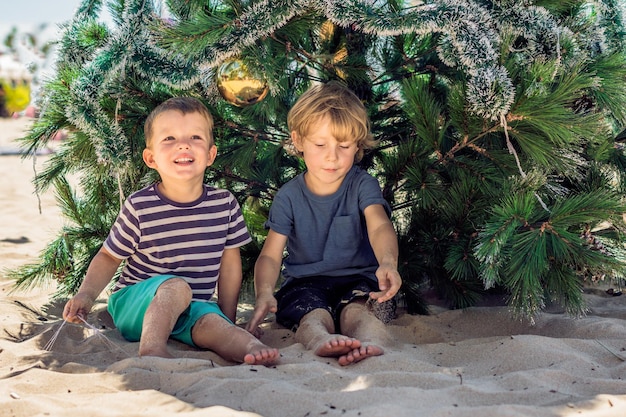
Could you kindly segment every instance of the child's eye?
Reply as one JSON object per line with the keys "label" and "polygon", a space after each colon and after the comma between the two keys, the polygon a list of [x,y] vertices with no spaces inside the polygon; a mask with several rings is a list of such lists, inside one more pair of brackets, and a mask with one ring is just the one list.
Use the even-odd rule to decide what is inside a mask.
{"label": "child's eye", "polygon": [[176,139],[172,136],[167,136],[169,137],[165,137],[164,140],[165,141],[171,141]]}
{"label": "child's eye", "polygon": [[198,135],[193,135],[191,138],[191,139],[196,140],[203,140],[203,137]]}

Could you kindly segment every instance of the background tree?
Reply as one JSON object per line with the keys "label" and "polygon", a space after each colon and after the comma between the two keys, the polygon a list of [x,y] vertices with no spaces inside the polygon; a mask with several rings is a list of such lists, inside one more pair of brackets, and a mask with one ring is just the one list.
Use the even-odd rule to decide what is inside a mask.
{"label": "background tree", "polygon": [[[262,225],[276,190],[305,167],[285,150],[287,110],[311,83],[342,79],[361,97],[369,111],[378,145],[360,164],[377,177],[393,209],[393,220],[400,237],[402,292],[411,313],[427,312],[421,291],[431,287],[454,308],[470,306],[488,289],[506,293],[513,312],[532,319],[549,302],[559,302],[574,316],[585,312],[582,290],[584,282],[624,277],[623,219],[625,191],[623,133],[626,122],[625,7],[618,1],[547,0],[525,1],[448,0],[414,1],[255,1],[171,0],[155,5],[152,1],[114,0],[107,2],[115,23],[112,29],[97,21],[102,1],[84,0],[75,17],[64,28],[56,76],[45,87],[40,103],[43,112],[22,144],[31,153],[44,146],[60,128],[72,133],[34,181],[38,191],[53,186],[69,223],[41,255],[40,261],[12,272],[18,287],[28,287],[51,277],[59,281],[57,297],[75,292],[127,194],[157,179],[141,161],[143,121],[151,109],[170,96],[185,94],[201,98],[215,116],[219,157],[207,174],[207,181],[232,190],[239,200],[256,243],[247,247],[243,263],[248,276],[265,234]],[[240,89],[234,100],[224,93],[225,81],[247,81],[256,94]],[[70,187],[66,174],[79,174],[78,189]]]}

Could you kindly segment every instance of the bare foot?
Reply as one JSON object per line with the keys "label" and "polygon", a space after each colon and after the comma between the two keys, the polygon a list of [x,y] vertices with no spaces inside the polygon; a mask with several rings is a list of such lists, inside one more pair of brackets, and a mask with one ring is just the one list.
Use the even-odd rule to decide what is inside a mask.
{"label": "bare foot", "polygon": [[348,353],[361,347],[361,343],[359,340],[338,334],[331,334],[314,341],[310,344],[310,348],[316,355],[324,357],[339,357]]}
{"label": "bare foot", "polygon": [[280,356],[278,349],[271,348],[263,344],[259,344],[252,347],[248,353],[244,355],[243,360],[244,364],[255,365],[270,365],[274,364],[278,361]]}
{"label": "bare foot", "polygon": [[352,350],[346,354],[339,357],[338,359],[338,363],[343,366],[349,365],[360,361],[369,357],[382,355],[384,351],[381,347],[374,345],[368,345],[366,346],[361,346]]}

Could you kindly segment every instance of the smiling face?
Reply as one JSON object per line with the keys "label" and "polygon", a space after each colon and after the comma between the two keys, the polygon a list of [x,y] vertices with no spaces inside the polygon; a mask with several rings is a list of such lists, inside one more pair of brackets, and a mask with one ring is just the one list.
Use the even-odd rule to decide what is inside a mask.
{"label": "smiling face", "polygon": [[346,140],[340,141],[334,136],[330,117],[324,116],[314,124],[316,129],[305,136],[301,136],[292,131],[292,141],[297,150],[301,153],[307,168],[305,175],[305,181],[310,191],[318,195],[328,195],[336,192],[355,161],[355,156],[359,150],[355,140]]}
{"label": "smiling face", "polygon": [[166,110],[157,115],[152,122],[150,137],[146,138],[147,146],[143,153],[143,159],[147,166],[158,171],[165,189],[174,185],[178,187],[197,187],[203,184],[205,169],[214,162],[217,152],[211,133],[211,127],[206,117],[198,112],[192,112],[184,113],[178,110]]}

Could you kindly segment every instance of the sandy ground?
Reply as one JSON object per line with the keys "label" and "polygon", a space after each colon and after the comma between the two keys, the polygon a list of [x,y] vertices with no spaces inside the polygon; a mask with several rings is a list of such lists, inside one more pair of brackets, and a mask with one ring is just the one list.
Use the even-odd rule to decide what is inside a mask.
{"label": "sandy ground", "polygon": [[587,289],[585,296],[591,310],[586,318],[572,320],[557,307],[548,309],[533,325],[511,319],[507,308],[497,301],[493,305],[453,311],[434,306],[431,316],[400,315],[388,325],[397,343],[383,355],[343,368],[333,360],[316,357],[293,340],[293,334],[269,320],[262,341],[281,349],[281,363],[272,367],[229,364],[211,352],[198,351],[173,341],[170,346],[177,359],[137,358],[138,344],[122,340],[105,309],[106,293],[87,320],[97,329],[64,323],[60,317],[63,300],[51,300],[54,285],[15,293],[5,271],[34,261],[64,224],[51,192],[36,196],[31,181],[35,169],[40,169],[49,157],[22,160],[13,141],[28,127],[29,119],[0,120],[0,188],[2,193],[0,255],[4,271],[0,276],[0,415],[9,417],[58,416],[226,416],[301,417],[324,416],[369,417],[464,416],[498,417],[507,416],[626,416],[626,296],[609,296],[603,287]]}

